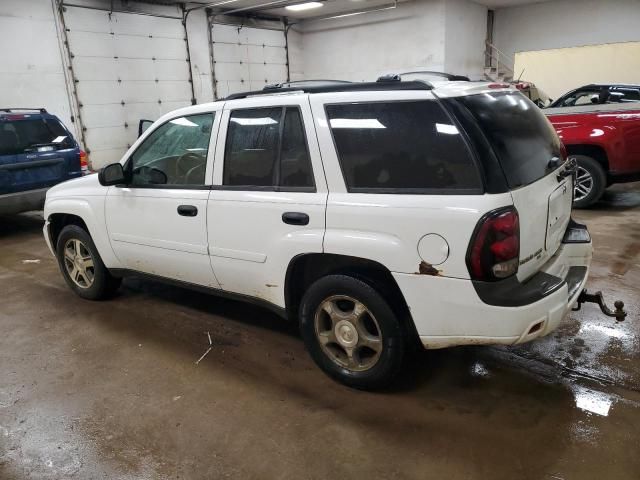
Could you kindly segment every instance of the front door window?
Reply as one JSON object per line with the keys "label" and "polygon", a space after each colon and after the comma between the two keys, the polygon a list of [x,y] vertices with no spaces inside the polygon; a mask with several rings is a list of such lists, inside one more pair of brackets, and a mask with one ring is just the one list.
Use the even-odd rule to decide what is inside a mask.
{"label": "front door window", "polygon": [[131,185],[138,186],[168,185],[199,186],[204,184],[208,150],[214,118],[214,113],[207,113],[180,117],[170,120],[153,131],[138,148],[129,160],[127,167],[131,169]]}

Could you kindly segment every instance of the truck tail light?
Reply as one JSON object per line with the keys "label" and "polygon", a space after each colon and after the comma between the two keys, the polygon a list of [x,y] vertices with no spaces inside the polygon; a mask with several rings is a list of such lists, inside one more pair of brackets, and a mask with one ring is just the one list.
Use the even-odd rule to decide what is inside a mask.
{"label": "truck tail light", "polygon": [[561,141],[560,145],[561,157],[563,161],[567,160],[568,156],[568,152],[565,145]]}
{"label": "truck tail light", "polygon": [[467,265],[472,279],[476,280],[495,281],[517,274],[519,262],[520,236],[518,212],[513,206],[494,210],[483,216],[476,227],[470,243],[467,255]]}
{"label": "truck tail light", "polygon": [[82,175],[85,175],[89,174],[88,159],[86,152],[82,150],[80,150],[79,157],[80,161],[80,165],[82,173]]}

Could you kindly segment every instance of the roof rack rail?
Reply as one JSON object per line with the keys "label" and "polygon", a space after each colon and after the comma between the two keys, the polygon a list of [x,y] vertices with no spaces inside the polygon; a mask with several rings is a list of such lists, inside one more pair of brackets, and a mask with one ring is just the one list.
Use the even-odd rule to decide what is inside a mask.
{"label": "roof rack rail", "polygon": [[395,80],[394,81],[360,82],[337,83],[315,86],[299,86],[276,88],[277,87],[261,90],[232,94],[223,99],[226,101],[240,99],[254,96],[269,95],[280,93],[322,93],[339,92],[362,91],[384,91],[407,90],[429,90],[433,89],[432,84],[420,80],[403,82]]}
{"label": "roof rack rail", "polygon": [[441,77],[449,81],[470,81],[469,77],[462,75],[446,73],[447,72],[431,71],[411,71],[409,72],[404,72],[397,75],[401,77],[405,75],[427,75],[432,76]]}
{"label": "roof rack rail", "polygon": [[0,112],[4,112],[9,113],[17,111],[37,111],[41,113],[47,113],[46,109],[42,107],[37,108],[19,107],[9,107],[7,108],[0,108]]}
{"label": "roof rack rail", "polygon": [[291,81],[266,85],[263,89],[264,91],[270,90],[270,91],[279,89],[283,88],[304,87],[315,87],[335,85],[342,85],[354,83],[353,82],[342,80],[314,79],[308,80]]}

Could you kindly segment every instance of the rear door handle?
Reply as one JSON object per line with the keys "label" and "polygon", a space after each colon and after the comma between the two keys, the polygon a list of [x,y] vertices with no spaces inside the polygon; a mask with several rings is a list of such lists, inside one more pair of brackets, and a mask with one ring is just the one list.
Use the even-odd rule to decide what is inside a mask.
{"label": "rear door handle", "polygon": [[309,217],[307,214],[300,212],[286,212],[282,214],[282,221],[287,224],[294,225],[299,225],[301,226],[308,225],[309,221]]}
{"label": "rear door handle", "polygon": [[177,209],[178,214],[182,216],[193,217],[197,216],[198,211],[197,207],[196,207],[192,205],[180,205]]}

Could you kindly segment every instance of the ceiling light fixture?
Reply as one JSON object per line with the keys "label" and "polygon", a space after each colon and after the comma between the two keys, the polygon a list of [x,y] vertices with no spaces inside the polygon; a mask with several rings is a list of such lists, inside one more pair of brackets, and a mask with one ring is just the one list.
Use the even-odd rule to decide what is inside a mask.
{"label": "ceiling light fixture", "polygon": [[292,11],[303,11],[316,8],[322,7],[324,5],[320,2],[311,1],[313,2],[309,2],[286,6],[285,8]]}

